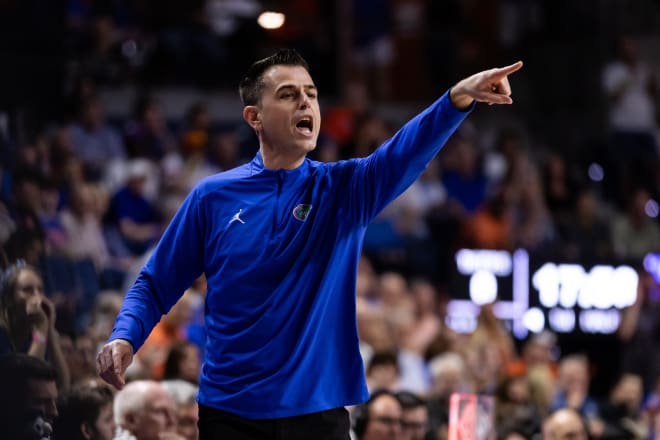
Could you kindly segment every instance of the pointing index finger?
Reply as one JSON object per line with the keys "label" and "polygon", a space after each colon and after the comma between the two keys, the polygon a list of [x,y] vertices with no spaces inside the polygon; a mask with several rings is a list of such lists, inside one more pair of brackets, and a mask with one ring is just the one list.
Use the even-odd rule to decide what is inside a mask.
{"label": "pointing index finger", "polygon": [[500,78],[505,77],[521,69],[523,65],[523,64],[522,60],[512,64],[504,67],[498,68],[493,72],[493,76],[497,77],[495,78]]}

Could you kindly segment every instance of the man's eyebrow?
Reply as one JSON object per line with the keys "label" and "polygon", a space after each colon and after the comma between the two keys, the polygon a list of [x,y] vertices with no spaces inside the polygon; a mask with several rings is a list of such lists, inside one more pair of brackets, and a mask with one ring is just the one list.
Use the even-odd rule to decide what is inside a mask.
{"label": "man's eyebrow", "polygon": [[[294,90],[298,88],[298,87],[292,84],[283,84],[276,89],[276,92],[279,92],[283,90]],[[312,90],[316,92],[317,88],[314,84],[309,84],[304,86],[305,90],[308,91]]]}

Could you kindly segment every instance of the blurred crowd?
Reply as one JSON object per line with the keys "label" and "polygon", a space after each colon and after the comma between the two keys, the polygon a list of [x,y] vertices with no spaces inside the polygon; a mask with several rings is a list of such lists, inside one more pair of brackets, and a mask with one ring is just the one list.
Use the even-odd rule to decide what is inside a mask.
{"label": "blurred crowd", "polygon": [[[593,161],[576,161],[561,148],[541,142],[523,119],[486,130],[479,118],[469,118],[419,179],[387,208],[368,229],[356,287],[361,348],[371,400],[351,410],[355,439],[446,439],[452,393],[473,393],[494,398],[492,418],[498,440],[545,438],[651,439],[660,437],[660,285],[641,265],[646,254],[660,252],[660,176],[657,71],[640,52],[637,39],[622,35],[610,60],[599,67],[600,92],[607,108],[607,132]],[[259,146],[247,127],[217,118],[203,99],[191,105],[175,120],[167,118],[158,97],[143,84],[127,118],[109,118],[99,94],[100,87],[137,79],[139,84],[195,82],[207,87],[233,79],[233,71],[269,46],[237,51],[234,42],[262,31],[247,25],[251,1],[242,10],[230,2],[191,2],[182,21],[172,1],[147,8],[149,2],[99,2],[67,1],[65,50],[72,62],[62,92],[64,105],[27,135],[0,129],[0,240],[3,264],[0,309],[0,431],[13,439],[196,439],[196,386],[205,343],[204,312],[205,279],[200,277],[156,327],[127,371],[129,384],[119,393],[96,378],[95,354],[109,335],[124,295],[184,197],[200,179],[251,160]],[[518,342],[488,304],[481,307],[475,330],[463,335],[446,326],[454,253],[461,248],[514,250],[522,248],[539,257],[584,263],[627,262],[640,272],[637,302],[624,310],[617,336],[622,345],[621,358],[610,358],[616,377],[594,391],[592,379],[598,367],[583,351],[562,352],[557,336],[546,330]],[[342,87],[343,95],[323,108],[324,124],[313,160],[330,161],[367,156],[398,129],[397,124],[378,111],[378,102],[393,97],[393,53],[387,3],[373,0],[354,4],[354,18],[375,10],[383,12],[354,36],[352,73]],[[322,23],[309,19],[302,28],[284,29],[270,44],[294,44],[313,63],[329,54]],[[443,23],[445,32],[433,34],[436,49],[451,49],[458,23]],[[283,2],[302,17],[318,17],[322,2]],[[453,2],[436,2],[435,18],[447,15]],[[534,14],[509,0],[510,12]],[[470,38],[460,48],[469,56]],[[233,20],[222,20],[231,6]]]}

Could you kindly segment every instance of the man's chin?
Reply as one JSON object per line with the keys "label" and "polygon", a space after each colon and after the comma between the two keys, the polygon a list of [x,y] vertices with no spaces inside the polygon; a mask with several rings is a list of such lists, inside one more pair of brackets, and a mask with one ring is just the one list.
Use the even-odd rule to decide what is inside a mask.
{"label": "man's chin", "polygon": [[305,152],[308,153],[316,149],[316,141],[313,142],[305,143],[302,147]]}

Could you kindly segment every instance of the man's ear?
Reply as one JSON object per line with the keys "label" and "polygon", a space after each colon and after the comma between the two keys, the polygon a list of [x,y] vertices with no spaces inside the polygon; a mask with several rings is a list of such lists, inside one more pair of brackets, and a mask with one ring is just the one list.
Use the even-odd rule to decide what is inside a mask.
{"label": "man's ear", "polygon": [[132,431],[135,426],[137,425],[139,415],[131,411],[125,413],[123,427],[129,431]]}
{"label": "man's ear", "polygon": [[89,424],[88,422],[83,422],[80,426],[80,428],[83,438],[87,440],[91,440],[94,438],[94,434],[93,430]]}
{"label": "man's ear", "polygon": [[257,132],[261,127],[261,119],[259,109],[257,106],[249,105],[251,106],[245,106],[243,110],[243,117],[246,122]]}

